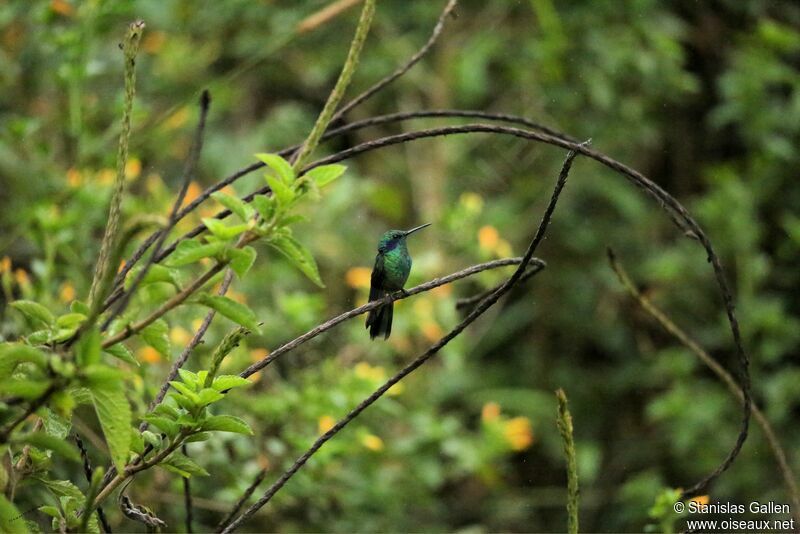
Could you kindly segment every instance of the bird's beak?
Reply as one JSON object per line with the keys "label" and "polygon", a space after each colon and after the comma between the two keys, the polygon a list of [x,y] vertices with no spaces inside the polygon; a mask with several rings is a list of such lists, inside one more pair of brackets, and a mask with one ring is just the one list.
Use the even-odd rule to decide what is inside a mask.
{"label": "bird's beak", "polygon": [[411,229],[405,232],[406,237],[411,234],[426,227],[431,225],[431,223],[426,223]]}

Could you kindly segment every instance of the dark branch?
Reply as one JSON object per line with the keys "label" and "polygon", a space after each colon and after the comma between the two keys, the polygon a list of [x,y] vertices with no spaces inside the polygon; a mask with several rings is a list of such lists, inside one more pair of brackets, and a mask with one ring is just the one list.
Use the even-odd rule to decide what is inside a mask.
{"label": "dark branch", "polygon": [[[74,438],[82,459],[84,472],[87,482],[91,485],[92,481],[93,471],[87,450],[81,438],[76,431]],[[110,534],[112,531],[108,523],[107,518],[102,507],[98,506],[95,511],[97,512],[103,531]]]}
{"label": "dark branch", "polygon": [[317,439],[314,443],[265,493],[262,497],[222,531],[224,533],[232,532],[270,500],[301,467],[329,440],[397,383],[426,362],[494,304],[518,282],[531,260],[536,249],[543,238],[561,192],[565,184],[572,162],[577,155],[577,151],[570,151],[565,161],[549,203],[535,234],[520,264],[509,279],[476,307],[464,320],[421,355],[387,381],[328,431]]}

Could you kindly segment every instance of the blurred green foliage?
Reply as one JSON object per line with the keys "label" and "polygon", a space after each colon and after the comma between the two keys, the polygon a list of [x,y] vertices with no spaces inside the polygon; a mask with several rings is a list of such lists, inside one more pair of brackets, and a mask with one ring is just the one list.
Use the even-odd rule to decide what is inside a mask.
{"label": "blurred green foliage", "polygon": [[[631,303],[606,263],[604,248],[611,245],[648,295],[729,369],[736,369],[728,325],[704,253],[635,188],[597,163],[578,159],[540,255],[549,266],[446,348],[440,356],[401,384],[321,450],[247,528],[272,531],[564,530],[566,479],[552,391],[561,386],[570,395],[581,484],[581,526],[589,531],[639,531],[654,520],[664,529],[677,528],[668,513],[669,488],[691,484],[719,464],[738,431],[739,409],[714,376]],[[688,206],[719,251],[736,295],[745,346],[751,354],[755,397],[775,426],[796,470],[800,463],[791,447],[800,437],[800,297],[800,194],[796,170],[800,161],[800,6],[788,1],[482,2],[464,0],[430,55],[403,78],[350,114],[350,120],[402,110],[455,107],[516,113],[559,128],[646,174]],[[0,252],[4,295],[0,336],[12,341],[24,330],[24,317],[6,304],[16,298],[36,299],[58,316],[76,299],[85,299],[107,212],[122,103],[122,60],[117,46],[127,22],[140,17],[147,23],[139,62],[124,220],[167,216],[196,121],[196,97],[204,87],[213,94],[206,146],[189,196],[253,161],[255,152],[272,152],[304,139],[338,74],[357,15],[353,8],[304,33],[297,24],[329,3],[321,0],[199,3],[181,0],[124,2],[16,1],[0,4]],[[374,247],[383,229],[435,223],[411,245],[415,262],[409,286],[482,260],[523,252],[554,182],[563,152],[515,139],[480,134],[422,141],[377,151],[347,162],[347,173],[327,189],[322,202],[299,209],[308,219],[293,230],[316,256],[325,290],[314,286],[282,256],[259,243],[256,264],[228,295],[249,305],[264,326],[224,360],[222,374],[234,374],[291,338],[366,299]],[[360,321],[352,321],[291,353],[220,403],[250,424],[256,437],[229,435],[188,445],[189,455],[212,476],[192,479],[197,530],[212,529],[261,468],[269,470],[262,490],[313,441],[387,377],[449,329],[459,319],[453,301],[501,281],[503,273],[488,272],[470,281],[397,303],[394,332],[388,343],[370,343]],[[444,2],[381,1],[350,96],[399,66],[426,40]],[[139,341],[128,344],[141,366],[119,363],[134,413],[140,417],[205,310],[193,304],[179,309],[152,347]],[[789,501],[760,430],[754,427],[741,457],[711,490],[711,502]],[[175,529],[183,528],[181,478],[166,471],[138,475],[128,492]],[[96,466],[110,464],[96,416],[79,404],[73,416]],[[442,121],[423,120],[356,132],[321,149],[328,150]],[[205,370],[213,349],[233,324],[220,317],[186,367]],[[15,505],[24,511],[54,499],[32,485],[18,488]],[[145,286],[130,315],[175,292],[167,283]],[[213,199],[177,227],[181,234],[221,207]],[[57,476],[87,488],[79,463],[63,463]],[[115,529],[137,529],[109,502],[107,513]],[[245,194],[262,184],[250,175],[227,192]],[[26,518],[48,527],[45,515],[31,512]]]}

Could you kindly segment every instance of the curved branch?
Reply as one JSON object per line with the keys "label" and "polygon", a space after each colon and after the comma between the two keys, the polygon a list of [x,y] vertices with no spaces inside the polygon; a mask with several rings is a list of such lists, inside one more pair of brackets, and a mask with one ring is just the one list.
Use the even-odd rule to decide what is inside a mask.
{"label": "curved branch", "polygon": [[517,283],[525,271],[545,233],[559,196],[565,184],[572,162],[577,155],[577,151],[570,151],[564,163],[553,193],[535,234],[522,260],[513,274],[505,283],[484,300],[463,320],[452,330],[426,351],[388,380],[329,430],[319,437],[305,453],[299,457],[291,467],[266,491],[264,495],[220,532],[231,533],[269,501],[302,466],[328,441],[378,399],[393,386],[425,363],[494,304]]}

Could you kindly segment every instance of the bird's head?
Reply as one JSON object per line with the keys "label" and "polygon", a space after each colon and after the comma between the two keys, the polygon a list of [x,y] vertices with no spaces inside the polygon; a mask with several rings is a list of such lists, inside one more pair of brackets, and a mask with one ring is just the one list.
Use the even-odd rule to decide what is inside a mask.
{"label": "bird's head", "polygon": [[390,230],[384,233],[379,242],[378,249],[379,252],[385,253],[397,247],[400,243],[404,243],[406,238],[413,233],[430,225],[430,223],[427,223],[408,230]]}

